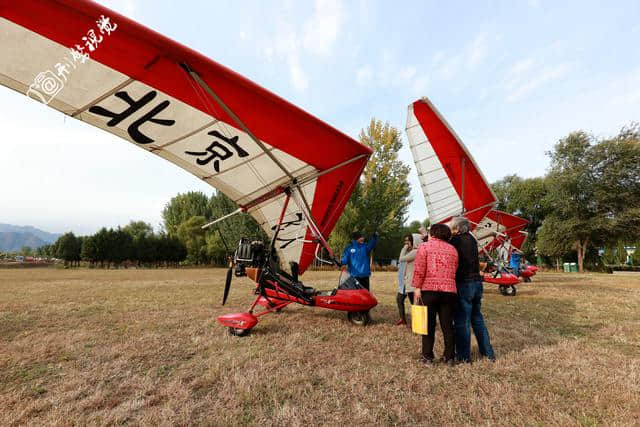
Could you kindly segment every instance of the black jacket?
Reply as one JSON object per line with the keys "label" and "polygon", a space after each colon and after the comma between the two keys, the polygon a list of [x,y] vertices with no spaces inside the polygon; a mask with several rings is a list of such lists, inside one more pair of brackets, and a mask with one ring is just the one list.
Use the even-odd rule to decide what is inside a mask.
{"label": "black jacket", "polygon": [[456,273],[456,282],[481,281],[482,279],[479,270],[478,248],[476,239],[468,232],[460,235],[453,236],[450,242],[456,249],[458,253],[458,267]]}

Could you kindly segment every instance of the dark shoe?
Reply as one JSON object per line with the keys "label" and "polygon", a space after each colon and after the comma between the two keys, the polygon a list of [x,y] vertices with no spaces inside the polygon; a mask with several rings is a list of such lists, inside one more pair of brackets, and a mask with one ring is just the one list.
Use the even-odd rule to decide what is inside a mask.
{"label": "dark shoe", "polygon": [[481,355],[481,358],[484,359],[485,359],[493,363],[495,363],[496,359],[495,356],[491,357],[489,357],[485,355]]}
{"label": "dark shoe", "polygon": [[428,365],[432,365],[434,363],[434,359],[432,358],[427,358],[423,356],[421,358],[421,362],[424,364]]}
{"label": "dark shoe", "polygon": [[405,319],[398,319],[395,323],[396,326],[402,325],[406,325],[407,323]]}
{"label": "dark shoe", "polygon": [[451,367],[455,366],[456,365],[456,361],[454,358],[448,359],[447,359],[443,357],[443,358],[440,359],[441,363],[445,364]]}

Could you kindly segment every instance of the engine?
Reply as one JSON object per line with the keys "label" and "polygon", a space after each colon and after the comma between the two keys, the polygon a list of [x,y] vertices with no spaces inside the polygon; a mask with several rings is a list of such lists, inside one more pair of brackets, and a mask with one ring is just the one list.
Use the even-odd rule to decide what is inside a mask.
{"label": "engine", "polygon": [[258,268],[263,267],[267,256],[267,253],[264,242],[256,240],[255,242],[247,238],[242,238],[239,243],[234,255],[235,270],[235,274],[237,277],[246,276],[246,271],[244,270],[248,267]]}

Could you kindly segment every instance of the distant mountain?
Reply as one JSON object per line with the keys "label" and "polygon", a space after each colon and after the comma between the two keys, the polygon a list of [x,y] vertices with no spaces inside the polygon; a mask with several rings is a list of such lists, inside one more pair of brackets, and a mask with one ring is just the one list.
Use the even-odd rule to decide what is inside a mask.
{"label": "distant mountain", "polygon": [[45,242],[44,244],[54,243],[62,234],[51,233],[41,230],[31,226],[19,226],[7,224],[0,224],[0,232],[5,232],[26,233],[30,234]]}
{"label": "distant mountain", "polygon": [[30,233],[8,232],[0,232],[0,251],[10,252],[19,251],[22,247],[27,246],[33,249],[38,248],[47,244],[45,241]]}

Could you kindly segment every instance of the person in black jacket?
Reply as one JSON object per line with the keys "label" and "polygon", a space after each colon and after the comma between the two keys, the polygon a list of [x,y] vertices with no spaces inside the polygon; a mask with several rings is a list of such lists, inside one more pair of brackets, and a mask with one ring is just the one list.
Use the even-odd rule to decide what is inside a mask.
{"label": "person in black jacket", "polygon": [[471,327],[477,340],[480,355],[488,358],[493,361],[495,356],[481,311],[481,305],[483,290],[482,278],[479,271],[478,247],[476,239],[470,234],[470,224],[468,219],[463,217],[455,217],[451,222],[451,229],[453,236],[450,242],[457,250],[459,259],[456,274],[456,285],[458,297],[458,303],[454,322],[456,338],[456,359],[461,362],[470,362],[470,333]]}

